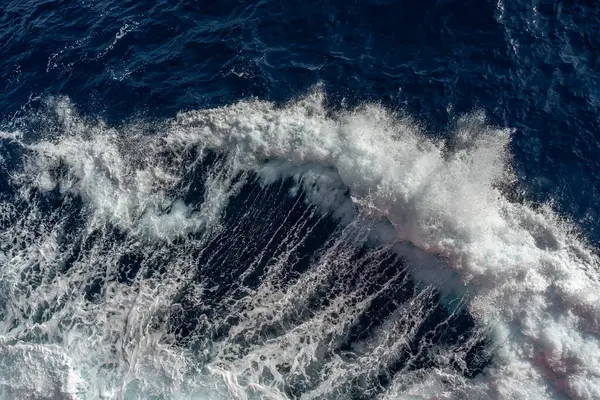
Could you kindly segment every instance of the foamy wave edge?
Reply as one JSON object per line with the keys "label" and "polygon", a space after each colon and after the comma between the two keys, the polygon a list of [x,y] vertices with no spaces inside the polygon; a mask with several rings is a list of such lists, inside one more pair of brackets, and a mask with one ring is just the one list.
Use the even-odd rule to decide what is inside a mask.
{"label": "foamy wave edge", "polygon": [[[224,181],[223,190],[208,197],[215,200],[200,212],[191,216],[181,202],[165,214],[150,211],[173,200],[155,186],[176,179],[166,172],[144,168],[132,175],[125,154],[146,150],[150,155],[162,146],[178,147],[198,145],[227,154],[227,167],[237,171],[255,170],[267,183],[302,170],[302,183],[310,199],[342,220],[352,220],[356,206],[362,214],[388,218],[394,229],[383,234],[401,247],[405,242],[448,261],[442,265],[416,259],[413,277],[452,295],[465,296],[470,313],[492,333],[495,360],[476,380],[488,395],[503,398],[600,398],[600,288],[598,257],[582,238],[572,232],[576,229],[546,206],[538,207],[509,201],[499,187],[511,180],[509,151],[510,131],[488,126],[481,114],[469,115],[458,121],[450,141],[433,140],[412,120],[398,116],[377,105],[365,105],[353,110],[328,112],[324,93],[318,88],[302,98],[283,106],[258,100],[243,101],[223,108],[185,112],[166,123],[156,138],[135,133],[125,138],[114,128],[81,119],[66,100],[56,102],[65,133],[59,138],[27,142],[16,134],[3,134],[5,140],[19,141],[38,156],[28,160],[22,175],[14,178],[19,182],[27,181],[44,190],[76,190],[90,205],[98,225],[107,219],[148,236],[165,240],[218,223],[218,215],[235,185],[224,177],[213,177]],[[49,164],[65,160],[77,178],[77,186],[55,181],[47,173]],[[448,393],[442,376],[433,375],[425,379],[416,393]],[[81,155],[102,161],[109,171],[89,169],[90,161]],[[349,187],[351,200],[340,194]]]}

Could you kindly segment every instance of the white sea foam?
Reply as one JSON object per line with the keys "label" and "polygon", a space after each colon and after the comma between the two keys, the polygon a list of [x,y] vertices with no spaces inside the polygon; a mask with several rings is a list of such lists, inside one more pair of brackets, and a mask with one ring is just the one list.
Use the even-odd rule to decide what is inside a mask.
{"label": "white sea foam", "polygon": [[[459,120],[450,140],[432,139],[414,122],[374,105],[338,112],[327,111],[323,93],[318,89],[301,99],[281,107],[255,99],[216,109],[182,113],[150,137],[133,125],[111,129],[100,122],[80,119],[66,100],[57,102],[61,136],[30,142],[18,135],[2,135],[2,140],[19,141],[28,155],[21,170],[12,177],[21,199],[32,199],[34,189],[83,198],[86,224],[76,235],[93,243],[66,273],[57,272],[72,248],[58,211],[54,220],[43,219],[35,203],[27,216],[18,217],[10,204],[2,203],[10,228],[3,236],[0,281],[7,290],[0,298],[17,329],[4,319],[0,326],[4,340],[39,335],[45,350],[59,348],[62,393],[97,393],[135,398],[149,393],[167,396],[236,396],[240,398],[285,398],[288,385],[305,385],[304,398],[340,396],[351,382],[367,382],[407,347],[416,334],[415,321],[426,320],[434,284],[450,303],[460,298],[483,332],[490,332],[493,363],[474,379],[465,378],[449,366],[462,362],[471,342],[452,349],[438,349],[437,367],[424,371],[405,368],[396,374],[381,398],[570,398],[587,399],[600,398],[600,283],[597,257],[573,227],[546,207],[508,201],[500,188],[511,180],[508,130],[490,127],[478,113]],[[223,339],[202,347],[206,362],[170,344],[173,338],[155,326],[184,287],[197,299],[210,287],[194,281],[192,247],[201,248],[219,233],[222,211],[250,172],[257,172],[266,191],[281,178],[293,178],[308,200],[346,225],[341,236],[326,243],[305,274],[282,286],[279,275],[305,237],[303,223],[296,223],[266,269],[266,278],[244,297],[231,300],[223,318],[198,322],[218,331],[234,314],[237,320]],[[367,339],[356,345],[354,361],[329,352],[326,347],[341,339],[374,298],[365,282],[352,284],[355,274],[374,275],[379,252],[359,256],[352,242],[361,236],[361,219],[389,220],[377,226],[386,247],[405,258],[412,277],[424,284]],[[112,276],[121,253],[143,251],[146,265],[166,262],[167,270],[158,278],[136,279],[132,286],[107,281],[101,303],[88,302],[83,295],[85,285],[99,273]],[[191,166],[183,153],[195,147],[201,160],[207,148],[225,155],[209,172],[202,206],[193,209],[183,201],[182,177]],[[289,322],[334,278],[336,294],[318,312],[295,323]],[[28,306],[61,304],[46,322],[37,322]],[[109,224],[130,233],[124,244],[110,239]],[[191,233],[201,236],[180,248],[170,243]],[[266,340],[256,336],[267,327],[279,332]],[[23,272],[39,278],[35,286],[21,281]],[[220,240],[235,244],[235,228]],[[256,269],[262,256],[252,263],[247,275]],[[71,328],[60,330],[65,321],[70,321]]]}

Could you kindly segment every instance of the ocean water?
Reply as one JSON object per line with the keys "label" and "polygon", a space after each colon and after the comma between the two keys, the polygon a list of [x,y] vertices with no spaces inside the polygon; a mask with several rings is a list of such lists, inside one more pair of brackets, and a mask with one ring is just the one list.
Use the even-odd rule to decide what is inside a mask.
{"label": "ocean water", "polygon": [[488,1],[231,1],[59,1],[5,0],[0,7],[0,399],[600,399],[600,178],[600,8],[596,2]]}

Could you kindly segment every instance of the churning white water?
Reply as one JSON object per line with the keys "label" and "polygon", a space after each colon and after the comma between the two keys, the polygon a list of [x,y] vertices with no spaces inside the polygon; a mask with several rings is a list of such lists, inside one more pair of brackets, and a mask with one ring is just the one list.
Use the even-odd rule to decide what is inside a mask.
{"label": "churning white water", "polygon": [[142,122],[115,127],[79,116],[67,99],[52,100],[53,111],[38,116],[37,129],[2,133],[1,146],[4,192],[0,200],[0,394],[8,398],[157,398],[423,398],[600,398],[600,277],[598,257],[572,226],[546,207],[510,201],[502,188],[512,183],[509,149],[510,131],[488,126],[481,114],[470,115],[458,121],[449,141],[433,140],[414,122],[373,104],[346,111],[327,111],[323,93],[319,90],[282,107],[255,99],[216,109],[186,112],[149,130]]}

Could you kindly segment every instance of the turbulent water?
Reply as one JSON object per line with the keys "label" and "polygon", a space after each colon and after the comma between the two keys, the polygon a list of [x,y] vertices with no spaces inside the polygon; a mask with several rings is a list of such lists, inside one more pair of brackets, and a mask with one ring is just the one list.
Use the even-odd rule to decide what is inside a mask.
{"label": "turbulent water", "polygon": [[598,142],[597,44],[598,8],[476,2],[462,6],[368,2],[360,6],[325,2],[309,8],[295,3],[235,2],[206,6],[192,2],[23,2],[2,5],[2,101],[0,136],[0,399],[600,399],[600,263],[597,232]]}

